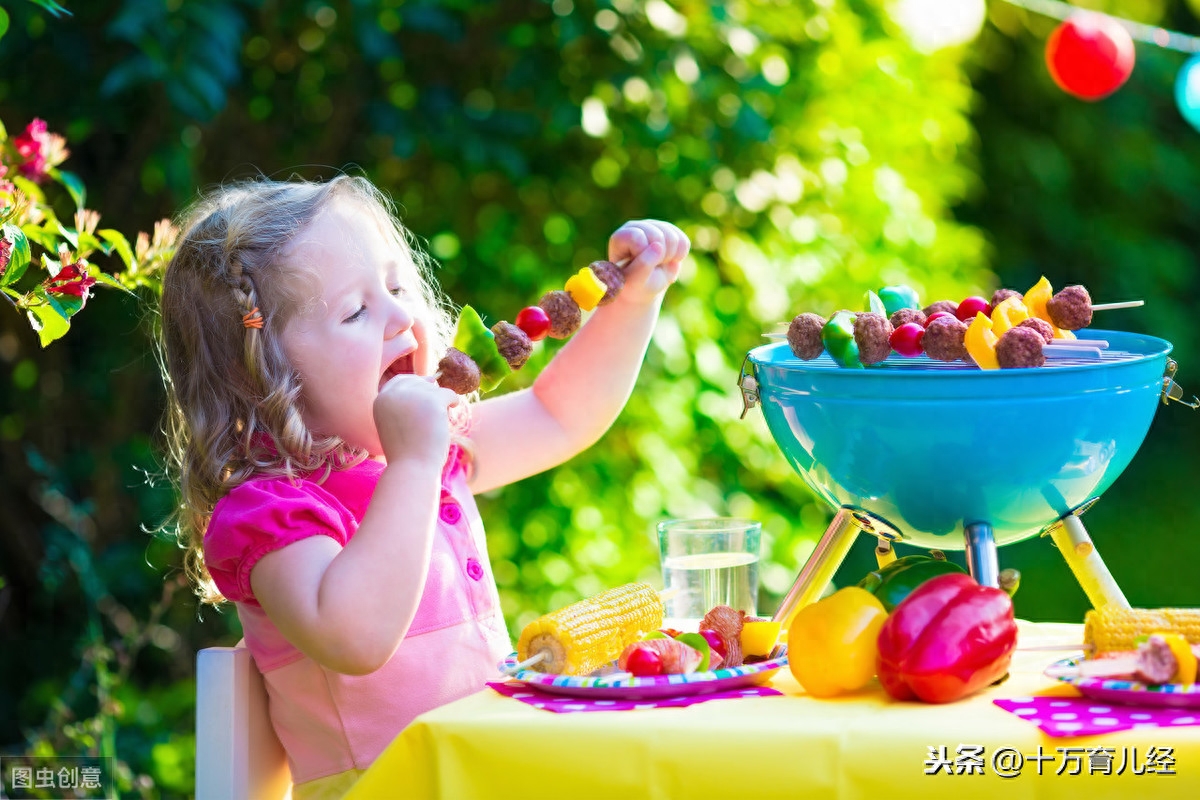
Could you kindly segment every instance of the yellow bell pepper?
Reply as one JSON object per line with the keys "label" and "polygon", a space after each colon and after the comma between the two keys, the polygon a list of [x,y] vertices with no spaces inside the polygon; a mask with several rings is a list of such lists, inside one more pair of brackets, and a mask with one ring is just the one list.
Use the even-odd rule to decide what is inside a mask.
{"label": "yellow bell pepper", "polygon": [[1014,296],[1006,298],[996,305],[991,314],[992,332],[998,338],[1021,322],[1029,318],[1029,312],[1020,299]]}
{"label": "yellow bell pepper", "polygon": [[1193,652],[1187,638],[1182,634],[1161,632],[1157,634],[1163,638],[1177,661],[1177,670],[1172,679],[1172,683],[1190,684],[1196,682],[1197,672],[1197,657]]}
{"label": "yellow bell pepper", "polygon": [[970,356],[982,370],[999,369],[999,365],[995,350],[998,338],[992,331],[993,324],[990,318],[980,312],[968,327],[964,337],[964,344]]}
{"label": "yellow bell pepper", "polygon": [[867,684],[875,674],[878,651],[877,640],[888,614],[879,599],[864,589],[850,585],[811,605],[802,608],[794,617],[788,632],[788,652],[789,668],[800,685],[812,696],[824,698],[859,689]]}
{"label": "yellow bell pepper", "polygon": [[568,279],[564,287],[565,290],[582,310],[587,311],[593,310],[606,293],[608,288],[595,274],[589,267],[583,267],[579,272]]}
{"label": "yellow bell pepper", "polygon": [[740,642],[744,656],[769,656],[775,647],[779,638],[781,621],[763,621],[748,621],[744,623],[740,635]]}
{"label": "yellow bell pepper", "polygon": [[1075,334],[1071,331],[1061,329],[1054,325],[1047,309],[1047,304],[1053,296],[1053,288],[1045,276],[1041,276],[1038,282],[1025,293],[1023,300],[1025,306],[1030,316],[1035,316],[1051,324],[1054,338],[1067,339],[1076,339]]}

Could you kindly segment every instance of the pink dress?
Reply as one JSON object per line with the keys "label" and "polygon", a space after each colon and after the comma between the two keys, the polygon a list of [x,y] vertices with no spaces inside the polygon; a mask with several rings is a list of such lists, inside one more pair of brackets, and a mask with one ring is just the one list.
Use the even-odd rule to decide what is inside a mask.
{"label": "pink dress", "polygon": [[207,566],[221,592],[236,605],[247,645],[266,684],[273,727],[286,750],[295,784],[355,769],[364,770],[406,725],[421,713],[473,693],[498,676],[497,665],[512,650],[490,566],[480,516],[466,482],[460,450],[454,446],[442,475],[441,503],[428,576],[416,616],[403,642],[387,664],[367,676],[350,676],[325,669],[293,647],[272,624],[253,595],[249,573],[262,556],[308,536],[325,535],[344,545],[354,534],[367,509],[384,465],[371,461],[332,474],[321,484],[304,479],[294,484],[285,479],[254,480],[237,487],[217,503],[203,543]]}

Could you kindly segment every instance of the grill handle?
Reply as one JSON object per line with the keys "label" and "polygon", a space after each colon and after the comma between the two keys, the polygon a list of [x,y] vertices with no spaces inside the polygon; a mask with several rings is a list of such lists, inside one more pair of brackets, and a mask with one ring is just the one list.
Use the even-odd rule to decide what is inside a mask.
{"label": "grill handle", "polygon": [[748,353],[742,363],[738,384],[741,391],[744,407],[739,419],[744,419],[747,413],[759,403],[758,383],[753,373],[753,366],[749,359]]}
{"label": "grill handle", "polygon": [[1172,359],[1167,359],[1166,370],[1163,377],[1161,398],[1164,405],[1168,405],[1172,401],[1180,403],[1194,409],[1200,409],[1200,399],[1193,395],[1190,400],[1184,399],[1186,393],[1181,386],[1174,381],[1174,376],[1177,370],[1177,363]]}

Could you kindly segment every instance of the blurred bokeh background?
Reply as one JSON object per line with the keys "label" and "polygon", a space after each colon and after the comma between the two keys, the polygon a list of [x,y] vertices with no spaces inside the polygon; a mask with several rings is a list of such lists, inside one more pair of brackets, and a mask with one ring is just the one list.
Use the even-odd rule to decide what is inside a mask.
{"label": "blurred bokeh background", "polygon": [[[650,216],[677,222],[693,239],[693,256],[670,293],[634,398],[603,442],[566,466],[479,498],[510,631],[544,611],[632,579],[660,580],[652,527],[662,518],[728,514],[762,519],[765,535],[760,610],[772,611],[833,514],[791,473],[756,410],[740,420],[739,366],[765,330],[801,311],[860,307],[865,290],[906,282],[928,301],[1030,286],[1043,273],[1057,286],[1083,282],[1098,300],[1145,299],[1144,308],[1107,313],[1102,326],[1146,332],[1172,340],[1184,388],[1200,392],[1200,331],[1194,323],[1200,226],[1200,137],[1176,108],[1173,86],[1186,54],[1139,43],[1131,80],[1110,98],[1090,104],[1063,93],[1047,74],[1043,50],[1058,20],[989,0],[982,30],[962,44],[936,48],[899,24],[883,0],[492,0],[195,0],[66,2],[70,16],[50,13],[43,2],[4,0],[10,27],[0,40],[0,118],[13,138],[35,117],[64,136],[71,155],[60,166],[80,177],[103,228],[147,232],[209,185],[253,175],[327,177],[342,169],[369,175],[398,201],[403,219],[440,263],[439,278],[447,294],[493,318],[508,318],[604,251],[609,234],[625,220]],[[160,527],[174,503],[159,457],[163,395],[152,343],[153,291],[126,295],[100,287],[63,338],[43,348],[22,313],[0,308],[0,753],[117,754],[125,794],[187,797],[192,785],[195,651],[240,638],[233,611],[199,607],[180,574],[180,551]],[[1137,605],[1196,605],[1200,517],[1193,464],[1200,412],[1161,406],[1142,451],[1085,522],[1127,597]],[[1023,572],[1016,610],[1024,619],[1080,621],[1088,603],[1048,539],[1005,547],[1000,564]],[[1200,3],[1182,0],[1078,0],[1077,5],[1198,34]],[[838,573],[838,583],[856,582],[875,562],[864,538]],[[965,0],[908,2],[928,20]],[[554,352],[549,346],[507,386],[522,386]],[[46,194],[69,222],[72,198],[47,184]],[[946,452],[944,464],[914,464],[913,469],[944,469],[971,452]],[[117,272],[121,260],[96,254],[92,262]],[[1021,431],[996,431],[1020,448]]]}

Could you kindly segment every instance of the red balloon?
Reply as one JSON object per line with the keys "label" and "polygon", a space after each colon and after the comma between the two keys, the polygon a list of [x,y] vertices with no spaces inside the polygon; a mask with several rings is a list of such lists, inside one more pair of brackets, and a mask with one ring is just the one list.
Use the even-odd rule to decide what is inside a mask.
{"label": "red balloon", "polygon": [[1046,45],[1046,60],[1051,75],[1058,86],[1066,92],[1082,99],[1092,101],[1102,99],[1115,91],[1128,79],[1134,67],[1135,55],[1134,43],[1129,33],[1116,19],[1100,14],[1080,14],[1065,21],[1051,34]]}

